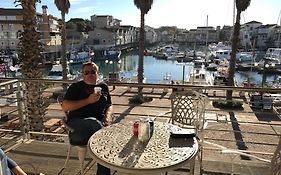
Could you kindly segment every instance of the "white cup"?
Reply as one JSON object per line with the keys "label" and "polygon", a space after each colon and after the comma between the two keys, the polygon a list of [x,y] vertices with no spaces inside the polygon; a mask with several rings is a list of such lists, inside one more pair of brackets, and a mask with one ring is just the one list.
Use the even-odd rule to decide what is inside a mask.
{"label": "white cup", "polygon": [[94,87],[94,92],[97,93],[101,93],[102,88],[100,87]]}

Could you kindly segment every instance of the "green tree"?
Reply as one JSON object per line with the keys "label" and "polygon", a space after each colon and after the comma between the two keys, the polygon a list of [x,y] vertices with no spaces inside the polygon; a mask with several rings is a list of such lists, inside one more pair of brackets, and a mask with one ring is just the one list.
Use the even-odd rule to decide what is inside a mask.
{"label": "green tree", "polygon": [[[140,28],[139,48],[139,57],[138,74],[138,84],[142,84],[143,82],[144,76],[143,78],[144,66],[143,68],[144,60],[144,53],[145,45],[144,47],[145,37],[145,32],[144,28],[145,22],[145,14],[147,14],[149,10],[150,10],[153,3],[153,0],[134,0],[134,3],[136,7],[140,10],[141,19]],[[142,88],[139,88],[139,95],[142,96]]]}
{"label": "green tree", "polygon": [[[14,3],[18,5],[22,6],[23,18],[23,30],[20,36],[20,41],[18,46],[19,54],[19,60],[22,64],[21,73],[22,71],[22,78],[26,80],[31,79],[41,79],[42,75],[43,55],[41,54],[43,50],[42,44],[40,42],[40,34],[36,30],[37,26],[36,19],[36,4],[40,0],[15,0]],[[44,117],[48,104],[46,104],[47,99],[43,97],[44,86],[42,82],[36,81],[24,81],[25,88],[24,92],[24,96],[26,107],[25,114],[27,121],[29,121],[30,125],[25,126],[27,130],[38,131],[42,131],[44,127],[43,122]]]}
{"label": "green tree", "polygon": [[[234,27],[233,35],[232,40],[232,48],[230,62],[228,73],[228,77],[229,81],[228,82],[228,86],[234,86],[234,75],[235,71],[236,55],[237,50],[238,46],[239,35],[240,31],[240,24],[241,12],[246,10],[250,4],[251,0],[236,0],[236,6],[237,10],[236,21]],[[232,100],[232,90],[228,90],[227,93],[227,100]]]}
{"label": "green tree", "polygon": [[[67,68],[66,51],[66,29],[65,18],[65,14],[67,14],[69,10],[70,6],[70,4],[69,0],[54,0],[54,2],[59,11],[61,11],[62,20],[61,35],[61,46],[62,44],[61,51],[61,62],[63,70],[63,80],[67,80]],[[66,90],[66,84],[64,84],[64,90]]]}
{"label": "green tree", "polygon": [[67,22],[66,25],[66,29],[75,29],[76,31],[76,24],[72,22]]}
{"label": "green tree", "polygon": [[78,32],[84,32],[86,28],[86,26],[85,22],[77,22],[76,24],[77,28],[76,26]]}

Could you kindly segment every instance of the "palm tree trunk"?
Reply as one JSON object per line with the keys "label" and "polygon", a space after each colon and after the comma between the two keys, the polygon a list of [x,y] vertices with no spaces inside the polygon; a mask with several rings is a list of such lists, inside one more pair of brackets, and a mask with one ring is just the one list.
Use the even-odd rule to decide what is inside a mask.
{"label": "palm tree trunk", "polygon": [[[42,72],[40,66],[43,64],[42,47],[41,43],[39,42],[40,38],[40,34],[36,30],[36,4],[37,0],[22,0],[21,5],[23,9],[23,30],[18,47],[19,47],[19,58],[22,63],[22,75],[24,79],[38,79],[42,78]],[[26,103],[26,109],[25,114],[28,119],[26,120],[30,122],[30,129],[28,125],[26,130],[38,131],[42,131],[44,127],[43,122],[44,117],[48,103],[47,105],[46,101],[47,101],[45,97],[43,97],[44,85],[39,81],[24,81],[25,89],[24,94],[24,98]]]}
{"label": "palm tree trunk", "polygon": [[[236,22],[234,26],[234,29],[232,41],[232,48],[230,61],[228,75],[228,86],[234,86],[234,76],[235,70],[236,58],[236,54],[238,46],[238,42],[240,29],[240,23],[241,11],[237,11]],[[227,90],[227,92],[226,96],[227,100],[232,100],[232,90]]]}
{"label": "palm tree trunk", "polygon": [[[144,80],[143,76],[144,68],[143,63],[144,65],[144,46],[145,48],[144,44],[145,40],[144,34],[145,36],[144,25],[144,15],[145,15],[142,11],[141,13],[141,21],[140,32],[140,36],[139,53],[139,58],[138,75],[138,84],[142,84],[143,82],[143,78]],[[144,88],[140,87],[139,86],[138,91],[139,96],[142,96],[142,89]]]}
{"label": "palm tree trunk", "polygon": [[[67,80],[67,68],[66,51],[66,34],[65,17],[65,13],[63,12],[61,12],[62,18],[62,33],[61,46],[62,44],[61,49],[62,47],[61,52],[61,61],[63,72],[63,80]],[[66,90],[67,88],[67,84],[64,83],[63,85],[63,89]]]}

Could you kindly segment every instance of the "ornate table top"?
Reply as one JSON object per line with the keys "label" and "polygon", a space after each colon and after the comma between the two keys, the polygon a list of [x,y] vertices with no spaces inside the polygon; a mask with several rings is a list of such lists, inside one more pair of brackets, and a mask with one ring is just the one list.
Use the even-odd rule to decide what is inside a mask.
{"label": "ornate table top", "polygon": [[194,138],[185,139],[183,138],[170,138],[170,130],[166,123],[155,122],[154,132],[150,140],[144,142],[140,142],[137,137],[132,135],[132,128],[133,122],[120,122],[122,123],[117,123],[104,128],[93,134],[89,141],[89,146],[94,160],[107,167],[121,172],[132,173],[150,173],[175,169],[181,166],[189,160],[192,159],[198,150],[198,141]]}

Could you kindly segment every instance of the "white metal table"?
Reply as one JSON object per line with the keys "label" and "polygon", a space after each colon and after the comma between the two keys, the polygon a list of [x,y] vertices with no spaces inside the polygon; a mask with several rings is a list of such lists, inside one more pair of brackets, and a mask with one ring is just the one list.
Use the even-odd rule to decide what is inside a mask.
{"label": "white metal table", "polygon": [[169,171],[181,167],[191,160],[192,170],[193,171],[195,156],[198,150],[198,143],[196,138],[170,138],[170,130],[166,123],[155,122],[154,132],[150,140],[144,142],[140,142],[137,137],[132,135],[132,129],[133,121],[128,122],[120,122],[101,129],[91,136],[89,143],[90,152],[91,152],[94,160],[98,163],[111,169],[119,172],[137,174],[149,174]]}

